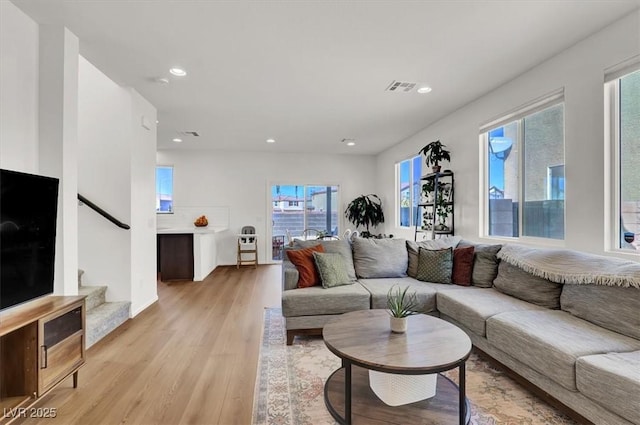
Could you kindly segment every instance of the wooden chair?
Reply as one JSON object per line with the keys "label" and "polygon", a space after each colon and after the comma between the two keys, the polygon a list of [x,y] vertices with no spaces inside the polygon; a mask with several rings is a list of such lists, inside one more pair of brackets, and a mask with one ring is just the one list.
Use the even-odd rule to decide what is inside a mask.
{"label": "wooden chair", "polygon": [[241,230],[241,234],[238,234],[237,245],[237,269],[242,265],[253,265],[257,269],[258,261],[258,243],[257,245],[258,236],[255,232],[255,227],[251,226],[244,226]]}

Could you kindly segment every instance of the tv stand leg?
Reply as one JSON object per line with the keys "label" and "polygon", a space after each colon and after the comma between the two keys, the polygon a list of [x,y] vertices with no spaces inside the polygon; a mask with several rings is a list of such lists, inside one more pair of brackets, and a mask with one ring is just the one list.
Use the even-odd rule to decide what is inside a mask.
{"label": "tv stand leg", "polygon": [[73,388],[77,388],[78,384],[78,371],[77,371],[73,373]]}

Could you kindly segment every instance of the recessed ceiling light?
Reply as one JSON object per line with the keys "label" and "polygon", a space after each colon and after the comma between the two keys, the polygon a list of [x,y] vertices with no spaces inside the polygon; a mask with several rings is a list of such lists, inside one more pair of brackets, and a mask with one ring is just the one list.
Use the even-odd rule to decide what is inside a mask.
{"label": "recessed ceiling light", "polygon": [[266,142],[269,143],[275,143],[275,139],[271,138],[269,139],[267,139]]}
{"label": "recessed ceiling light", "polygon": [[172,139],[173,142],[180,143],[183,141],[181,138],[176,138]]}
{"label": "recessed ceiling light", "polygon": [[169,70],[169,71],[172,75],[180,77],[186,76],[187,74],[187,72],[183,69],[178,67],[174,67]]}
{"label": "recessed ceiling light", "polygon": [[356,143],[353,141],[349,141],[348,143],[347,141],[347,146],[354,146]]}
{"label": "recessed ceiling light", "polygon": [[417,89],[417,91],[418,93],[423,94],[428,93],[432,91],[432,88],[427,86],[423,86]]}

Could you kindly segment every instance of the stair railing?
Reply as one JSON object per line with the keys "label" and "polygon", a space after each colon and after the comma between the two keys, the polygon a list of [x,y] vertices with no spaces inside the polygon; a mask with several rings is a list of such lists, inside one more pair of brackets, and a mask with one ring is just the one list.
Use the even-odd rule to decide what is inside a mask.
{"label": "stair railing", "polygon": [[78,193],[77,198],[81,203],[86,205],[111,222],[117,226],[121,228],[126,230],[130,229],[130,226],[120,221],[110,214],[103,209],[98,206],[94,203],[90,201],[85,197]]}

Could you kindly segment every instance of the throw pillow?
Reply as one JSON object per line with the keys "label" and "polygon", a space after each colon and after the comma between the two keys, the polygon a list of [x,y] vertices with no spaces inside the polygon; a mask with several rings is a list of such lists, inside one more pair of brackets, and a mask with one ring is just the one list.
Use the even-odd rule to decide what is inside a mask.
{"label": "throw pillow", "polygon": [[430,250],[420,247],[419,252],[419,258],[417,279],[423,281],[435,283],[441,283],[450,284],[451,280],[453,264],[453,248],[450,247],[445,249],[437,250]]}
{"label": "throw pillow", "polygon": [[494,245],[482,244],[476,244],[463,240],[458,245],[458,247],[463,247],[474,246],[474,262],[472,276],[472,282],[473,286],[489,288],[493,286],[493,282],[498,273],[499,258],[498,260],[497,255],[503,245],[498,244]]}
{"label": "throw pillow", "polygon": [[322,245],[318,245],[307,248],[294,250],[288,250],[286,251],[288,259],[295,265],[299,273],[298,288],[302,288],[309,287],[320,284],[320,280],[319,275],[316,269],[315,262],[313,256],[313,252],[324,252],[324,249]]}
{"label": "throw pillow", "polygon": [[408,257],[405,239],[387,239],[357,238],[352,241],[353,259],[356,275],[361,278],[375,278],[406,277]]}
{"label": "throw pillow", "polygon": [[463,286],[470,286],[472,282],[472,276],[474,260],[474,249],[473,245],[468,247],[456,248],[453,252],[453,259],[452,282],[455,284]]}
{"label": "throw pillow", "polygon": [[332,253],[313,252],[313,256],[324,288],[329,288],[337,286],[352,284],[355,281],[350,281],[347,273],[346,266],[342,257],[340,254]]}
{"label": "throw pillow", "polygon": [[417,278],[417,273],[419,258],[419,248],[422,247],[426,249],[436,250],[451,247],[455,248],[462,239],[460,236],[449,236],[431,240],[425,240],[420,242],[408,241],[406,242],[406,246],[408,253],[408,262],[407,275],[414,278]]}
{"label": "throw pillow", "polygon": [[323,246],[324,252],[331,253],[336,253],[341,255],[345,263],[347,272],[351,281],[356,281],[356,273],[354,267],[351,244],[345,240],[316,240],[304,241],[295,239],[294,242],[294,248],[298,249],[301,248],[308,248],[319,244]]}

